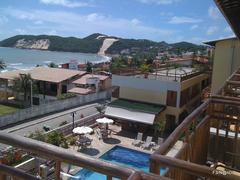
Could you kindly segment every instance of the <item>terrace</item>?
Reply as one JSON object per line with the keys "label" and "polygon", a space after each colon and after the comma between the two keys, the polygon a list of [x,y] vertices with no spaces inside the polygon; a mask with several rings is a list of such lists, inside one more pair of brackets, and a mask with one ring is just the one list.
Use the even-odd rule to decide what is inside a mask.
{"label": "terrace", "polygon": [[150,73],[143,73],[139,71],[135,70],[131,70],[129,69],[125,70],[123,69],[117,73],[114,73],[114,75],[127,76],[138,78],[141,78],[153,80],[168,81],[172,81],[181,82],[196,76],[200,75],[204,73],[205,72],[199,69],[188,67],[178,67],[174,68],[173,66],[169,66],[168,68],[161,68],[154,71],[156,72]]}

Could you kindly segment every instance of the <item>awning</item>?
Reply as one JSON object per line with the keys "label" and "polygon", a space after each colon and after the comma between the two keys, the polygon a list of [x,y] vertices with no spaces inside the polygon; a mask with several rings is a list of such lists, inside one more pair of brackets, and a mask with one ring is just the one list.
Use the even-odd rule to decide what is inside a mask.
{"label": "awning", "polygon": [[124,108],[112,107],[108,106],[105,111],[105,115],[111,117],[116,118],[120,118],[118,119],[129,121],[141,123],[151,125],[154,123],[155,115],[155,114],[148,113],[125,109]]}

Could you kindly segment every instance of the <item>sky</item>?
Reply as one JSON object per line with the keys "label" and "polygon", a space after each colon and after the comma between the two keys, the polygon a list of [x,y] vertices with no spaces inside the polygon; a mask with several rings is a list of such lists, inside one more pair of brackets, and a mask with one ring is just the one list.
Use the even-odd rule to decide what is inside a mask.
{"label": "sky", "polygon": [[0,0],[0,40],[19,34],[28,34],[37,35],[41,34],[56,35],[67,37],[72,36],[81,38],[89,35],[93,33],[101,33],[124,38],[147,39],[155,41],[165,41],[171,43],[173,42],[186,41],[199,44],[204,41],[226,37],[233,36],[233,32],[216,6],[213,0],[123,0]]}

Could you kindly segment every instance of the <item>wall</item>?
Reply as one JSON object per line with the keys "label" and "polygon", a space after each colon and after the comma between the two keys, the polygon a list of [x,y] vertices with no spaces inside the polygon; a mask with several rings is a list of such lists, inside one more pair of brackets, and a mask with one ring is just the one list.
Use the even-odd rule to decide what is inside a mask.
{"label": "wall", "polygon": [[208,74],[201,74],[199,75],[186,80],[181,83],[181,90],[183,90],[195,85],[195,84],[199,83],[201,85],[202,80],[204,80],[210,77],[209,76]]}
{"label": "wall", "polygon": [[32,108],[23,109],[16,112],[0,116],[0,127],[6,126],[7,125],[12,124],[29,119],[35,117],[43,115],[54,112],[61,111],[86,104],[91,102],[95,102],[95,101],[108,99],[112,96],[110,91],[100,91],[102,92],[87,95],[79,96],[63,100],[59,100],[51,102],[37,106],[33,106]]}
{"label": "wall", "polygon": [[170,90],[177,91],[179,88],[180,90],[180,83],[178,82],[173,81],[153,80],[141,78],[136,78],[132,76],[125,76],[113,75],[112,78],[112,85],[115,86],[126,87],[138,89],[154,91],[160,91],[164,92],[168,90]]}
{"label": "wall", "polygon": [[180,84],[179,82],[171,81],[164,81],[140,78],[136,78],[132,76],[125,76],[113,75],[112,78],[112,82],[113,86],[120,86],[120,98],[124,98],[128,99],[135,100],[152,103],[165,105],[166,103],[167,90],[171,90],[176,91],[180,90]]}
{"label": "wall", "polygon": [[163,92],[159,91],[159,92],[147,90],[138,89],[134,88],[122,87],[120,88],[119,97],[122,98],[139,101],[153,103],[157,104],[161,104],[165,105],[166,103],[166,101],[167,91]]}
{"label": "wall", "polygon": [[236,39],[228,39],[226,40],[218,41],[216,44],[214,58],[213,70],[212,81],[212,93],[216,93],[218,89],[220,89],[223,85],[226,80],[240,65],[240,41]]}

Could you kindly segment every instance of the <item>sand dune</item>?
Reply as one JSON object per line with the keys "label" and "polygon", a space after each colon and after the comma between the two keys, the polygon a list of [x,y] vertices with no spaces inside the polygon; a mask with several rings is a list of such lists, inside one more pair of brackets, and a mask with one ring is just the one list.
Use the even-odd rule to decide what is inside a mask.
{"label": "sand dune", "polygon": [[111,47],[111,46],[114,42],[118,41],[118,39],[110,38],[106,38],[103,42],[102,46],[99,51],[98,54],[101,55],[105,55],[106,50],[110,47]]}

